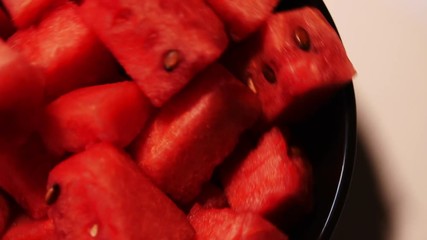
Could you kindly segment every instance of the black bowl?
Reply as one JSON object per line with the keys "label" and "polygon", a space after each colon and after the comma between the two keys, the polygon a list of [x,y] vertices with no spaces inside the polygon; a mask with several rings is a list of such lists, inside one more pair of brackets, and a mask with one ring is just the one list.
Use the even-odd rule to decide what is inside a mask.
{"label": "black bowl", "polygon": [[[342,89],[321,109],[311,118],[290,128],[293,133],[306,152],[313,165],[314,181],[314,189],[315,205],[313,211],[290,235],[291,239],[313,240],[318,239],[329,239],[337,222],[343,207],[352,176],[353,166],[355,160],[356,142],[356,108],[353,84],[351,83]],[[278,7],[277,11],[287,10],[304,6],[313,6],[319,9],[324,15],[331,25],[336,31],[336,27],[325,5],[322,0],[283,0]]]}

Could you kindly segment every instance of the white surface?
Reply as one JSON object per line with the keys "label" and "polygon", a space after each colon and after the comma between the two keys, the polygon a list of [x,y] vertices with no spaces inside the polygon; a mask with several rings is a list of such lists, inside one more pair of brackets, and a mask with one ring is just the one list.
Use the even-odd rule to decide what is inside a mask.
{"label": "white surface", "polygon": [[391,206],[391,224],[388,239],[395,240],[427,240],[427,92],[427,0],[324,0],[333,17],[351,59],[358,71],[358,75],[354,80],[358,110],[358,128],[374,158],[374,166],[387,200]]}

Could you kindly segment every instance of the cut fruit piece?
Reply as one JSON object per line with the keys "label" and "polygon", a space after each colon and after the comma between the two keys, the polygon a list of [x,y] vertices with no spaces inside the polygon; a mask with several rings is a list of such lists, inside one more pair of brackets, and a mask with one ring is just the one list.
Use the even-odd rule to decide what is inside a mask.
{"label": "cut fruit piece", "polygon": [[313,112],[343,85],[350,82],[355,72],[353,67],[337,34],[318,10],[309,7],[278,13],[269,18],[260,31],[246,42],[235,49],[224,58],[227,66],[237,76],[249,85],[258,95],[261,101],[265,120],[271,122],[280,116],[287,121],[295,121],[305,117]]}
{"label": "cut fruit piece", "polygon": [[286,240],[289,238],[273,225],[258,215],[253,213],[238,213],[230,209],[206,209],[201,208],[190,211],[189,220],[196,232],[197,240],[255,240]]}
{"label": "cut fruit piece", "polygon": [[11,16],[14,23],[18,28],[24,28],[28,27],[33,24],[37,23],[41,18],[44,15],[50,10],[59,5],[64,4],[67,0],[3,0],[3,4],[8,11]]}
{"label": "cut fruit piece", "polygon": [[273,10],[279,1],[277,0],[207,0],[208,3],[212,8],[220,17],[224,23],[232,39],[236,41],[239,41],[245,38],[258,29],[267,19],[272,14]]}
{"label": "cut fruit piece", "polygon": [[12,23],[8,16],[0,6],[0,39],[6,40],[8,38],[15,32],[15,28]]}
{"label": "cut fruit piece", "polygon": [[39,113],[41,112],[43,100],[44,80],[40,72],[35,69],[17,52],[11,49],[0,39],[0,146],[6,146],[24,143],[29,135],[37,126],[39,119]]}
{"label": "cut fruit piece", "polygon": [[311,165],[301,155],[297,148],[288,147],[282,134],[278,128],[273,128],[262,136],[257,147],[250,152],[244,159],[230,159],[230,162],[225,162],[222,171],[222,180],[225,192],[231,208],[237,211],[251,211],[262,215],[276,224],[288,229],[296,222],[300,221],[312,208],[312,176]]}
{"label": "cut fruit piece", "polygon": [[136,145],[136,158],[144,172],[164,191],[170,195],[175,200],[184,205],[188,204],[200,193],[202,185],[209,180],[215,167],[222,162],[235,146],[241,133],[254,124],[259,115],[260,108],[258,100],[249,90],[220,65],[212,65],[202,73],[186,88],[161,109],[159,113],[143,133]]}
{"label": "cut fruit piece", "polygon": [[49,177],[47,201],[50,205],[49,216],[54,222],[57,238],[64,240],[106,239],[123,240],[145,239],[149,240],[166,239],[194,239],[194,231],[183,212],[163,193],[150,182],[130,157],[109,143],[100,143],[83,152],[77,154],[62,162],[53,169]]}
{"label": "cut fruit piece", "polygon": [[2,236],[4,232],[7,228],[9,226],[9,222],[11,217],[11,208],[9,200],[4,193],[0,190],[0,237]]}
{"label": "cut fruit piece", "polygon": [[13,148],[0,148],[0,188],[4,189],[32,218],[39,219],[45,217],[47,212],[47,207],[44,202],[45,188],[49,172],[57,162],[57,160],[51,157],[46,151],[40,138],[36,136],[32,136],[27,143],[22,146]]}
{"label": "cut fruit piece", "polygon": [[48,219],[44,219],[36,220],[30,219],[28,216],[22,215],[16,218],[1,240],[56,240],[54,233],[54,228],[52,220]]}
{"label": "cut fruit piece", "polygon": [[150,114],[151,106],[149,101],[142,93],[137,85],[134,82],[127,81],[83,88],[75,90],[62,96],[47,106],[43,123],[43,134],[44,140],[50,150],[55,153],[61,155],[67,152],[77,152],[82,151],[87,147],[96,143],[104,141],[112,143],[118,147],[125,147],[136,137],[143,127]]}
{"label": "cut fruit piece", "polygon": [[170,0],[166,1],[152,0],[115,0],[111,1],[99,0],[92,0],[83,2],[81,9],[82,15],[88,24],[93,28],[100,38],[113,53],[129,74],[138,84],[155,106],[161,106],[188,83],[195,75],[219,57],[227,45],[228,41],[223,25],[220,20],[210,8],[201,0]]}
{"label": "cut fruit piece", "polygon": [[49,101],[54,99],[61,95],[77,88],[116,80],[118,76],[118,71],[116,63],[113,57],[97,38],[82,21],[77,13],[77,6],[71,3],[67,3],[49,13],[37,26],[16,32],[8,41],[11,46],[19,51],[33,64],[41,68],[44,72],[46,76],[46,99]]}

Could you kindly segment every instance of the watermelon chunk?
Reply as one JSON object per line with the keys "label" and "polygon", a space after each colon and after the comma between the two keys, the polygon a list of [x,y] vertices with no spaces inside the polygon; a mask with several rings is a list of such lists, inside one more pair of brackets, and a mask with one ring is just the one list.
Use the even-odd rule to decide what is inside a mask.
{"label": "watermelon chunk", "polygon": [[161,106],[170,98],[184,87],[194,76],[208,65],[216,60],[227,46],[228,40],[222,23],[212,10],[202,0],[164,0],[92,0],[84,1],[81,7],[81,12],[87,22],[123,66],[127,72],[138,84],[155,106]]}
{"label": "watermelon chunk", "polygon": [[215,167],[230,153],[236,144],[241,133],[252,125],[258,119],[260,108],[258,99],[226,70],[221,65],[213,65],[199,75],[191,84],[161,109],[159,113],[148,127],[136,144],[136,158],[144,172],[164,191],[177,201],[184,205],[190,203],[199,193],[203,184],[209,180]]}
{"label": "watermelon chunk", "polygon": [[2,236],[4,232],[7,228],[9,224],[9,221],[11,217],[11,210],[9,201],[5,194],[0,189],[0,236]]}
{"label": "watermelon chunk", "polygon": [[149,180],[132,160],[124,153],[109,143],[102,143],[93,146],[85,151],[77,154],[62,162],[53,169],[49,177],[48,189],[53,189],[48,200],[51,205],[48,216],[53,219],[57,237],[62,240],[109,239],[119,240],[142,239],[152,240],[163,239],[193,239],[194,231],[181,210],[157,188]]}
{"label": "watermelon chunk", "polygon": [[224,23],[232,39],[236,41],[239,41],[245,38],[258,29],[267,19],[271,15],[273,10],[279,1],[277,0],[232,0],[234,1],[226,0],[207,0],[208,3],[220,17]]}
{"label": "watermelon chunk", "polygon": [[23,146],[11,148],[0,148],[0,188],[4,189],[26,212],[30,216],[36,219],[40,219],[46,216],[47,212],[47,205],[44,203],[45,189],[49,172],[57,162],[57,160],[48,154],[40,138],[34,135]]}
{"label": "watermelon chunk", "polygon": [[1,240],[56,240],[54,233],[54,228],[52,220],[46,219],[34,220],[24,215],[22,215],[17,217],[5,234]]}
{"label": "watermelon chunk", "polygon": [[230,209],[206,209],[200,208],[190,212],[189,220],[196,232],[197,240],[243,240],[247,239],[256,240],[287,240],[288,238],[285,234],[281,232],[273,225],[258,215],[253,213],[238,213]]}
{"label": "watermelon chunk", "polygon": [[229,54],[225,61],[230,70],[250,86],[253,91],[257,93],[261,101],[265,120],[271,122],[280,117],[288,121],[294,121],[302,119],[314,111],[331,96],[334,92],[345,84],[350,82],[355,71],[337,34],[318,10],[310,7],[306,7],[273,15],[256,35]]}
{"label": "watermelon chunk", "polygon": [[105,141],[110,142],[119,147],[125,147],[136,137],[143,127],[150,113],[151,107],[150,103],[135,83],[128,81],[120,82],[83,88],[75,90],[62,96],[47,106],[43,123],[43,134],[44,140],[50,150],[55,153],[61,155],[67,152],[78,152],[83,150],[87,147],[98,142]]}
{"label": "watermelon chunk", "polygon": [[39,113],[42,109],[44,86],[44,80],[41,72],[34,68],[17,52],[13,50],[0,39],[0,146],[19,144],[24,143],[33,130],[36,128],[39,120]]}
{"label": "watermelon chunk", "polygon": [[0,39],[6,40],[8,38],[15,32],[15,28],[12,23],[8,16],[0,6]]}
{"label": "watermelon chunk", "polygon": [[3,0],[3,3],[6,8],[11,16],[14,23],[18,28],[24,28],[28,27],[33,24],[37,23],[45,13],[57,6],[66,2],[66,0]]}
{"label": "watermelon chunk", "polygon": [[19,51],[33,64],[41,68],[45,72],[46,78],[46,99],[49,101],[54,99],[61,95],[77,88],[115,80],[118,75],[116,63],[113,57],[97,38],[86,26],[77,14],[77,5],[69,3],[61,6],[50,12],[38,25],[28,29],[18,31],[7,41],[11,46]]}
{"label": "watermelon chunk", "polygon": [[223,166],[221,178],[227,198],[232,209],[239,211],[250,211],[260,214],[273,222],[282,226],[286,229],[290,228],[311,210],[312,206],[312,174],[311,165],[295,149],[288,146],[281,132],[278,128],[273,128],[262,136],[256,148],[251,151],[244,159],[234,159]]}

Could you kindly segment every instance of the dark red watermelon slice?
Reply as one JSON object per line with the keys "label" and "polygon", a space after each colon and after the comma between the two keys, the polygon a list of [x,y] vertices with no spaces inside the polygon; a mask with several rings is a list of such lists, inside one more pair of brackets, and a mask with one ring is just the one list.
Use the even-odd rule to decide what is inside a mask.
{"label": "dark red watermelon slice", "polygon": [[57,239],[54,234],[54,228],[53,223],[51,219],[46,219],[34,220],[25,215],[21,215],[16,218],[1,240],[55,240]]}
{"label": "dark red watermelon slice", "polygon": [[25,30],[20,30],[8,40],[9,45],[18,50],[35,65],[43,69],[46,75],[46,99],[52,100],[61,95],[74,89],[99,83],[114,80],[118,74],[116,64],[114,59],[97,38],[83,23],[77,13],[77,6],[69,2],[46,15],[39,25]]}
{"label": "dark red watermelon slice", "polygon": [[20,144],[26,141],[27,138],[36,127],[38,123],[43,101],[44,81],[41,72],[34,68],[17,52],[8,47],[1,39],[0,42],[0,147],[13,144]]}
{"label": "dark red watermelon slice", "polygon": [[19,28],[24,28],[28,27],[33,24],[37,23],[37,21],[41,19],[42,16],[55,7],[65,3],[67,0],[3,0],[3,3],[6,8],[11,16],[15,25]]}
{"label": "dark red watermelon slice", "polygon": [[239,41],[245,38],[249,35],[257,30],[266,20],[272,13],[274,7],[278,4],[279,0],[207,0],[208,3],[212,8],[220,17],[224,23],[232,39],[236,41]]}
{"label": "dark red watermelon slice", "polygon": [[150,103],[135,83],[128,81],[120,82],[83,88],[75,90],[62,96],[47,106],[43,123],[43,135],[45,142],[50,150],[60,155],[66,152],[78,152],[83,150],[87,147],[101,141],[107,141],[119,147],[125,147],[136,137],[143,127],[150,113],[151,107]]}
{"label": "dark red watermelon slice", "polygon": [[201,208],[190,211],[189,220],[196,232],[197,239],[200,240],[265,240],[288,240],[287,236],[270,223],[257,214],[251,213],[238,213],[230,209],[206,209]]}
{"label": "dark red watermelon slice", "polygon": [[0,6],[0,39],[6,40],[8,38],[15,32],[15,28],[12,23],[8,16]]}
{"label": "dark red watermelon slice", "polygon": [[283,114],[285,119],[294,121],[302,118],[313,111],[339,88],[350,81],[355,72],[354,68],[349,60],[337,34],[317,9],[305,7],[300,9],[279,13],[272,16],[258,33],[247,42],[243,44],[226,58],[227,66],[240,78],[247,82],[253,91],[257,93],[261,101],[265,119],[270,122]]}
{"label": "dark red watermelon slice", "polygon": [[47,207],[44,202],[45,189],[49,172],[57,162],[57,160],[51,157],[46,151],[40,138],[36,136],[32,136],[27,143],[22,146],[13,148],[0,148],[0,188],[4,189],[26,212],[29,215],[33,218],[39,219],[45,217],[47,212]]}
{"label": "dark red watermelon slice", "polygon": [[220,65],[213,65],[199,75],[191,84],[162,108],[136,145],[136,158],[144,172],[164,191],[172,196],[172,198],[183,204],[190,203],[199,193],[203,184],[209,180],[215,167],[230,153],[236,144],[240,134],[257,120],[260,109],[257,97]]}
{"label": "dark red watermelon slice", "polygon": [[48,187],[47,202],[51,204],[49,215],[54,221],[57,237],[62,240],[109,239],[119,240],[142,239],[152,240],[163,239],[193,239],[194,231],[188,222],[184,213],[158,189],[154,186],[133,161],[127,155],[110,144],[102,143],[96,145],[81,153],[75,155],[61,163],[50,173]]}
{"label": "dark red watermelon slice", "polygon": [[227,45],[228,40],[222,23],[212,10],[201,0],[116,0],[93,0],[82,3],[81,12],[88,24],[93,28],[100,38],[113,53],[129,74],[138,84],[155,106],[161,106],[171,97],[184,87],[196,74],[218,58]]}
{"label": "dark red watermelon slice", "polygon": [[298,221],[310,211],[312,207],[312,174],[310,165],[295,148],[290,148],[287,144],[282,134],[278,128],[274,128],[263,135],[259,142],[257,147],[248,154],[246,158],[242,159],[232,159],[235,161],[226,162],[222,172],[222,180],[227,198],[231,207],[237,211],[248,211],[255,212],[262,215],[268,219],[287,228],[292,227],[293,223]]}
{"label": "dark red watermelon slice", "polygon": [[4,193],[0,190],[0,236],[2,236],[4,232],[7,228],[8,227],[11,216],[11,208],[9,200]]}

